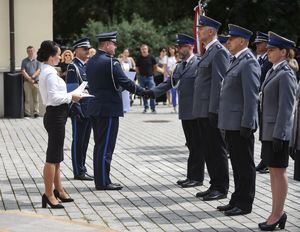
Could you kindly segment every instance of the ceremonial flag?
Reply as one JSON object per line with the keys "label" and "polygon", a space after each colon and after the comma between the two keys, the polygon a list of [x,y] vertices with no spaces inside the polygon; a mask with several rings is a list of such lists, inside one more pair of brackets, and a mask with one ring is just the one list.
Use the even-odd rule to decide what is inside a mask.
{"label": "ceremonial flag", "polygon": [[194,9],[194,13],[195,11],[194,18],[194,34],[195,42],[194,49],[194,53],[202,54],[204,49],[203,50],[203,46],[198,36],[198,29],[197,25],[199,20],[200,15],[205,15],[205,13],[203,7],[201,3],[201,1],[200,0],[198,4]]}

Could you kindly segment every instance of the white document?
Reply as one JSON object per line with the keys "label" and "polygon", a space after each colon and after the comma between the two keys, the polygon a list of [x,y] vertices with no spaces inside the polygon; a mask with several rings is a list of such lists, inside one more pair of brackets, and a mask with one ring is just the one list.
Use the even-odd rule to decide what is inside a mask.
{"label": "white document", "polygon": [[84,92],[79,95],[83,98],[88,97],[95,97],[95,96]]}
{"label": "white document", "polygon": [[96,97],[93,95],[88,94],[90,93],[85,92],[85,87],[86,87],[88,83],[87,81],[83,81],[81,85],[76,88],[75,90],[71,91],[71,94],[80,94],[80,95],[82,98],[87,97]]}
{"label": "white document", "polygon": [[86,85],[87,87],[88,82],[87,81],[83,81],[80,86],[79,86],[74,90],[70,92],[73,94],[82,94],[84,92]]}

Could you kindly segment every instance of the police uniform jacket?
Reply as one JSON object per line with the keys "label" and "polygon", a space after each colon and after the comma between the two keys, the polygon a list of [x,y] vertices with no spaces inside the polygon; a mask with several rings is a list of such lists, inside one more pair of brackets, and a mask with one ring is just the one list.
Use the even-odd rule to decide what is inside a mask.
{"label": "police uniform jacket", "polygon": [[273,64],[270,62],[269,62],[267,54],[266,54],[260,59],[262,60],[258,60],[261,67],[261,77],[260,79],[261,87],[265,79],[267,73],[272,66]]}
{"label": "police uniform jacket", "polygon": [[295,99],[294,106],[293,124],[293,126],[291,138],[290,143],[290,147],[294,148],[294,150],[300,150],[300,111],[299,107],[300,107],[299,103],[300,97],[300,87],[298,84],[298,86]]}
{"label": "police uniform jacket", "polygon": [[293,72],[289,67],[286,61],[285,61],[274,70],[270,69],[262,86],[262,141],[272,141],[273,138],[275,138],[287,141],[291,139],[292,125],[292,115],[294,100],[296,89],[296,78]]}
{"label": "police uniform jacket", "polygon": [[96,54],[88,61],[87,66],[87,75],[89,86],[89,93],[96,97],[90,99],[88,107],[88,116],[112,117],[116,117],[123,116],[123,107],[122,102],[121,91],[116,90],[120,87],[138,95],[142,95],[143,89],[137,85],[127,77],[123,71],[119,62],[116,58],[112,58],[109,54],[99,49]]}
{"label": "police uniform jacket", "polygon": [[[193,105],[194,82],[197,76],[197,67],[199,62],[198,58],[194,55],[189,61],[183,69],[183,63],[179,63],[176,67],[173,74],[173,84],[178,84],[178,89],[177,87],[178,92],[179,110],[179,119],[184,120],[191,120],[196,118],[192,115]],[[156,97],[161,95],[168,90],[172,88],[171,79],[169,79],[156,87],[152,89]]]}
{"label": "police uniform jacket", "polygon": [[[72,62],[68,65],[67,69],[66,82],[68,87],[70,84],[74,84],[76,88],[77,87],[84,81],[87,81],[86,69],[86,65],[82,63],[79,59],[75,57]],[[86,116],[87,106],[88,108],[88,103],[89,99],[87,98],[82,98],[80,101],[80,106],[76,106],[76,107],[80,107],[80,109],[83,115]],[[85,88],[88,89],[88,86]]]}
{"label": "police uniform jacket", "polygon": [[218,125],[220,129],[231,130],[240,130],[241,127],[256,129],[258,125],[258,100],[260,81],[261,69],[258,62],[248,48],[237,57],[229,67],[225,75],[222,85],[220,96],[219,119],[219,123]]}
{"label": "police uniform jacket", "polygon": [[200,60],[198,67],[198,76],[195,81],[194,90],[193,115],[197,118],[207,118],[209,112],[218,113],[219,107],[219,101],[221,85],[222,82],[229,65],[229,55],[224,46],[219,43],[221,42],[217,41],[211,45]]}

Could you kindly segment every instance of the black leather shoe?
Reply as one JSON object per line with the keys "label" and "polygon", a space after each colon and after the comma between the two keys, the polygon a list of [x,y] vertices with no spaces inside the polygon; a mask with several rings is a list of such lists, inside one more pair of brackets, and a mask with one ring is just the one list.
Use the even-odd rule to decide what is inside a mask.
{"label": "black leather shoe", "polygon": [[287,218],[287,216],[285,212],[276,223],[272,224],[267,224],[267,222],[261,223],[259,223],[259,228],[263,231],[272,231],[276,229],[277,226],[277,224],[280,229],[284,229],[285,227],[286,222]]}
{"label": "black leather shoe", "polygon": [[222,211],[226,211],[230,210],[234,208],[235,207],[229,204],[223,206],[219,206],[218,205],[217,210]]}
{"label": "black leather shoe", "polygon": [[121,184],[117,183],[110,183],[113,185],[118,186],[123,186]]}
{"label": "black leather shoe", "polygon": [[199,192],[196,194],[196,198],[197,197],[200,198],[198,197],[203,197],[207,195],[209,195],[212,190],[210,189],[207,190],[203,192]]}
{"label": "black leather shoe", "polygon": [[75,181],[76,180],[89,181],[93,181],[94,179],[87,175],[85,174],[87,173],[84,173],[77,176],[74,176]]}
{"label": "black leather shoe", "polygon": [[89,174],[89,173],[86,172],[85,174],[86,176],[94,179],[94,176]]}
{"label": "black leather shoe", "polygon": [[211,191],[207,196],[206,194],[203,198],[203,201],[209,201],[223,199],[227,197],[227,194],[222,193],[216,190]]}
{"label": "black leather shoe", "polygon": [[48,198],[44,193],[42,196],[42,208],[46,208],[47,207],[47,203],[52,209],[60,209],[64,208],[64,206],[60,204],[59,203],[54,205],[55,204],[52,204]]}
{"label": "black leather shoe", "polygon": [[201,186],[203,185],[203,182],[190,180],[189,182],[186,182],[181,185],[182,188],[187,188]]}
{"label": "black leather shoe", "polygon": [[260,163],[256,166],[256,171],[259,171],[265,168],[266,168],[266,166],[261,159]]}
{"label": "black leather shoe", "polygon": [[102,186],[96,186],[96,190],[120,190],[124,187],[116,185],[112,184],[108,184],[110,185]]}
{"label": "black leather shoe", "polygon": [[228,216],[232,216],[243,215],[251,213],[251,211],[246,211],[241,209],[237,207],[235,207],[231,209],[224,212],[225,215]]}
{"label": "black leather shoe", "polygon": [[264,167],[264,168],[259,170],[258,172],[262,174],[266,174],[270,172],[269,171],[268,167]]}
{"label": "black leather shoe", "polygon": [[69,198],[64,198],[61,196],[60,195],[59,191],[55,189],[54,188],[53,194],[54,192],[54,196],[60,200],[60,201],[64,203],[73,202],[74,200],[75,199]]}
{"label": "black leather shoe", "polygon": [[179,180],[176,182],[178,185],[182,185],[182,184],[190,181],[191,180],[187,178],[183,180]]}

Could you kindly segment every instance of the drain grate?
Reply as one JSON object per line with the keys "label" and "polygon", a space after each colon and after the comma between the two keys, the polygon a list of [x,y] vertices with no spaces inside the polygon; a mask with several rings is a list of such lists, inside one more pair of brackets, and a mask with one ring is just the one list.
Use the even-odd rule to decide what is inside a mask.
{"label": "drain grate", "polygon": [[171,121],[169,120],[145,120],[142,122],[149,123],[167,123]]}

